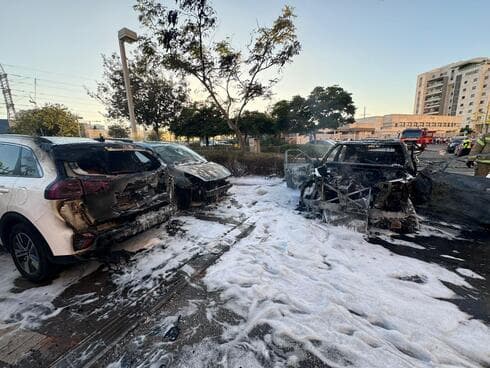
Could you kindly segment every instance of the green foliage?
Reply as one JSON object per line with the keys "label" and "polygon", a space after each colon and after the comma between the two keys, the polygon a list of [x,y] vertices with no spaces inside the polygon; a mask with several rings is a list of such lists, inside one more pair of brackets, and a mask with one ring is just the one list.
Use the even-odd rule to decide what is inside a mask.
{"label": "green foliage", "polygon": [[247,136],[259,136],[269,134],[274,134],[275,130],[274,122],[272,118],[268,115],[264,113],[256,111],[245,111],[242,115],[239,121],[239,127],[242,132]]}
{"label": "green foliage", "polygon": [[268,153],[250,153],[234,150],[196,150],[208,160],[219,163],[229,169],[234,176],[255,175],[260,175],[267,176],[271,175],[284,176],[284,154]]}
{"label": "green foliage", "polygon": [[284,133],[297,133],[306,134],[310,133],[314,134],[318,129],[335,129],[343,125],[353,122],[356,108],[353,103],[351,94],[338,86],[331,86],[326,88],[322,87],[315,87],[306,99],[301,96],[294,96],[290,101],[282,100],[276,103],[273,107],[271,113],[275,121],[277,131]]}
{"label": "green foliage", "polygon": [[312,119],[317,129],[322,129],[326,128],[331,129],[335,129],[340,126],[354,122],[354,116],[356,109],[352,99],[352,95],[339,86],[335,85],[326,88],[322,87],[315,87],[308,97],[307,105]]}
{"label": "green foliage", "polygon": [[151,141],[160,141],[160,133],[153,130],[152,131],[151,130],[147,136],[146,135],[146,140]]}
{"label": "green foliage", "polygon": [[[158,65],[153,65],[140,56],[136,56],[134,60],[129,60],[130,83],[133,96],[135,115],[137,123],[142,124],[152,129],[157,133],[160,128],[167,127],[180,113],[188,98],[187,87],[183,80],[166,78],[162,67]],[[96,92],[90,92],[89,94],[103,103],[107,110],[107,117],[116,120],[129,119],[129,113],[121,63],[119,56],[113,54],[107,57],[103,55],[103,64],[104,70],[103,81],[98,83]]]}
{"label": "green foliage", "polygon": [[15,125],[10,129],[13,133],[30,135],[45,136],[79,136],[79,126],[78,117],[69,111],[66,107],[56,104],[51,105],[45,105],[44,107],[27,110],[21,110],[16,114]]}
{"label": "green foliage", "polygon": [[468,135],[474,132],[474,130],[468,125],[466,125],[466,126],[460,129],[460,133],[466,135]]}
{"label": "green foliage", "polygon": [[108,135],[113,138],[129,138],[130,134],[130,130],[128,127],[121,124],[113,124],[108,127]]}
{"label": "green foliage", "polygon": [[221,112],[228,125],[235,133],[243,150],[245,146],[245,140],[239,124],[242,113],[250,102],[258,98],[270,97],[273,87],[278,81],[278,75],[286,64],[291,62],[292,58],[300,52],[300,44],[297,38],[293,10],[286,6],[270,27],[258,27],[252,32],[251,41],[244,51],[236,50],[232,45],[229,38],[214,41],[218,19],[216,13],[208,0],[177,0],[175,8],[168,7],[155,0],[138,0],[134,8],[139,14],[139,20],[148,33],[142,40],[142,49],[145,57],[170,69],[185,75],[192,76],[204,87],[210,99]]}
{"label": "green foliage", "polygon": [[195,103],[190,106],[184,108],[178,118],[171,122],[169,130],[179,137],[185,137],[189,138],[194,137],[213,137],[219,135],[231,134],[232,132],[228,126],[220,110],[213,104],[201,104]]}

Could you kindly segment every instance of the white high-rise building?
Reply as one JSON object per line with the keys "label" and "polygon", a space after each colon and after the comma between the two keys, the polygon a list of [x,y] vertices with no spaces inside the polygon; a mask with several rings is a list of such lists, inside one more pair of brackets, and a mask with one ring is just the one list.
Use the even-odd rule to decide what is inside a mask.
{"label": "white high-rise building", "polygon": [[445,115],[462,116],[462,126],[468,125],[473,128],[479,126],[489,114],[490,94],[490,58],[481,57],[450,64],[418,75],[413,114]]}

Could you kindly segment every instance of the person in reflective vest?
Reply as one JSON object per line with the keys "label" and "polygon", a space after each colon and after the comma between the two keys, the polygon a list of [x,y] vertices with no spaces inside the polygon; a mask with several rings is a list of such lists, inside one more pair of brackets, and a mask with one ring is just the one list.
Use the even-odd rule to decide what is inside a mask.
{"label": "person in reflective vest", "polygon": [[458,157],[468,155],[471,149],[471,140],[469,137],[465,137],[461,144],[461,147],[457,153]]}
{"label": "person in reflective vest", "polygon": [[467,166],[472,167],[474,163],[476,163],[475,172],[475,176],[482,176],[486,177],[490,172],[490,133],[487,133],[477,139],[476,143],[471,150],[468,157]]}

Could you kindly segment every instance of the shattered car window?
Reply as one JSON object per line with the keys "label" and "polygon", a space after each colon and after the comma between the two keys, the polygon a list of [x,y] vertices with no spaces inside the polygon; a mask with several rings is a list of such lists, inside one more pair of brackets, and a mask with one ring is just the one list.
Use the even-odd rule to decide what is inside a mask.
{"label": "shattered car window", "polygon": [[207,160],[190,149],[184,146],[180,145],[173,145],[161,145],[154,148],[160,158],[167,164],[179,164],[200,162],[204,162]]}
{"label": "shattered car window", "polygon": [[368,164],[397,165],[405,165],[405,157],[401,146],[397,145],[389,146],[367,145],[342,145],[340,149],[340,153],[336,159],[335,157],[338,151],[336,148],[328,157],[327,162],[336,161],[350,163]]}
{"label": "shattered car window", "polygon": [[113,175],[134,173],[144,171],[156,170],[160,165],[158,161],[147,152],[139,151],[100,151],[94,151],[86,153],[79,159],[72,163],[73,169],[80,169],[75,173],[80,174]]}

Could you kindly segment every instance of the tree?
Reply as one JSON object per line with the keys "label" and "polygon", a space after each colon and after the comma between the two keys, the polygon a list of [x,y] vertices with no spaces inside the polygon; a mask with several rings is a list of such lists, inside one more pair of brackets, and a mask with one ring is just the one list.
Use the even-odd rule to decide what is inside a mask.
{"label": "tree", "polygon": [[308,105],[306,99],[298,95],[292,98],[291,101],[282,100],[278,102],[273,106],[271,114],[275,121],[275,126],[277,131],[283,133],[298,133],[305,134],[311,131],[314,127]]}
{"label": "tree", "polygon": [[19,111],[16,115],[15,124],[11,129],[13,133],[22,134],[42,136],[79,136],[79,124],[78,117],[72,113],[64,106],[57,104],[48,104],[43,107]]}
{"label": "tree", "polygon": [[239,125],[240,118],[246,106],[257,98],[270,97],[273,86],[279,81],[277,76],[300,50],[300,44],[297,39],[292,8],[286,6],[270,27],[258,27],[252,32],[251,41],[244,52],[235,50],[232,46],[229,38],[219,41],[214,41],[217,19],[216,13],[208,0],[176,0],[177,8],[170,8],[153,0],[138,0],[135,8],[139,15],[140,23],[150,32],[142,39],[142,50],[146,57],[186,76],[193,76],[206,91],[210,99],[221,112],[228,125],[235,133],[243,151],[246,143]]}
{"label": "tree", "polygon": [[335,85],[324,88],[325,87],[315,87],[310,94],[307,100],[307,102],[312,121],[316,125],[316,130],[328,128],[329,129],[336,129],[340,126],[354,122],[354,116],[356,109],[352,99],[352,95],[339,86]]}
{"label": "tree", "polygon": [[[130,82],[133,95],[135,115],[137,123],[150,127],[158,138],[160,128],[168,127],[173,119],[178,116],[183,106],[188,99],[187,86],[182,80],[171,79],[164,76],[164,72],[161,66],[148,63],[146,59],[137,56],[132,60],[128,62],[130,71]],[[110,57],[103,56],[104,73],[102,82],[98,83],[96,92],[88,92],[91,96],[101,101],[107,107],[107,117],[118,120],[129,119],[129,113],[120,57],[113,53]]]}
{"label": "tree", "polygon": [[466,125],[466,126],[460,129],[460,133],[466,135],[472,134],[474,132],[472,128],[468,125]]}
{"label": "tree", "polygon": [[220,110],[214,104],[203,104],[195,103],[183,109],[178,119],[175,119],[170,125],[170,129],[176,136],[189,138],[194,137],[205,138],[207,145],[208,143],[208,138],[219,135],[230,134],[231,132]]}
{"label": "tree", "polygon": [[108,135],[113,138],[129,138],[130,132],[129,128],[126,126],[121,125],[123,124],[113,124],[108,127]]}
{"label": "tree", "polygon": [[245,136],[246,139],[249,136],[255,136],[255,137],[267,134],[274,134],[274,122],[272,118],[266,114],[258,111],[244,111],[239,121],[239,127],[242,132]]}

